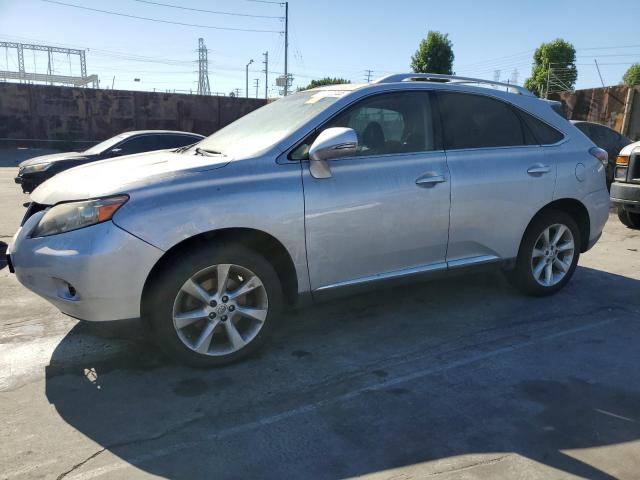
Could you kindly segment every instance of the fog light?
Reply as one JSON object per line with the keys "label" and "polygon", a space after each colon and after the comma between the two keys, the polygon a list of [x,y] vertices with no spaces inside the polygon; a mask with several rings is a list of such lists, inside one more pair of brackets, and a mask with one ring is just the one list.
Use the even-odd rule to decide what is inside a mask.
{"label": "fog light", "polygon": [[71,284],[67,284],[67,288],[68,290],[69,296],[74,297],[76,296],[76,290]]}

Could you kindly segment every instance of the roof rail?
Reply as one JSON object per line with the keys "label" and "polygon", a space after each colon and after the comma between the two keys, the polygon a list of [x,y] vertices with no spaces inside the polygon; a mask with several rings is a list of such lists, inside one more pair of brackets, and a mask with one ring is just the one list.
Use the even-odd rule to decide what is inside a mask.
{"label": "roof rail", "polygon": [[533,96],[533,93],[523,87],[516,85],[502,82],[486,80],[474,78],[442,74],[424,73],[407,73],[403,74],[393,74],[377,79],[372,83],[388,83],[414,81],[431,81],[447,83],[453,83],[466,84],[473,83],[489,85],[496,87],[503,87],[513,91],[518,94],[522,95]]}

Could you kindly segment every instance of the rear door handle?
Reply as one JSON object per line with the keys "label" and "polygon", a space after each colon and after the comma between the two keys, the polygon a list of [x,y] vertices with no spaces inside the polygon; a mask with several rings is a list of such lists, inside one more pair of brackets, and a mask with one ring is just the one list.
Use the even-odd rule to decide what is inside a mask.
{"label": "rear door handle", "polygon": [[439,183],[445,182],[446,180],[445,176],[443,175],[426,174],[419,177],[415,180],[416,185],[423,187],[429,187]]}
{"label": "rear door handle", "polygon": [[536,164],[538,165],[531,166],[527,171],[528,174],[533,175],[539,175],[543,174],[548,173],[551,171],[551,167],[548,165]]}

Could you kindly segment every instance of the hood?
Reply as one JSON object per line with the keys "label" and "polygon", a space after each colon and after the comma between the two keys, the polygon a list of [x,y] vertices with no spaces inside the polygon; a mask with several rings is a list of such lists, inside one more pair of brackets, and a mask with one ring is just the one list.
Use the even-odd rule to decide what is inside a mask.
{"label": "hood", "polygon": [[636,141],[638,142],[631,143],[627,145],[620,151],[619,155],[625,156],[629,156],[632,152],[632,151],[640,147],[640,141]]}
{"label": "hood", "polygon": [[173,177],[190,173],[220,168],[229,163],[229,157],[221,156],[204,156],[191,153],[175,153],[171,151],[157,151],[99,161],[75,167],[56,175],[36,188],[31,195],[32,200],[41,204],[50,205],[63,201],[81,200],[123,193]]}
{"label": "hood", "polygon": [[57,162],[58,161],[74,159],[80,159],[92,157],[94,155],[88,155],[81,152],[64,152],[60,153],[38,156],[22,161],[19,165],[19,167],[23,167],[36,164]]}

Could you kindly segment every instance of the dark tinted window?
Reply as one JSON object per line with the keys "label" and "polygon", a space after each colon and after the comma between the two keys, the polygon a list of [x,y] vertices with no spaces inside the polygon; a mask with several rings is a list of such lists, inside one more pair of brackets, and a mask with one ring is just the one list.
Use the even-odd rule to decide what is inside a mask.
{"label": "dark tinted window", "polygon": [[127,155],[161,149],[158,145],[157,136],[153,135],[142,135],[130,139],[115,147],[115,153],[119,155]]}
{"label": "dark tinted window", "polygon": [[514,108],[504,102],[480,95],[438,92],[438,97],[443,127],[444,146],[448,149],[481,148],[526,145],[531,143],[526,131]]}
{"label": "dark tinted window", "polygon": [[200,138],[196,138],[185,135],[178,135],[166,134],[164,135],[157,135],[157,141],[158,149],[171,149],[193,144],[201,140]]}
{"label": "dark tinted window", "polygon": [[563,139],[563,134],[558,131],[554,128],[523,111],[519,111],[520,114],[527,126],[529,130],[533,135],[537,144],[546,145],[557,143]]}
{"label": "dark tinted window", "polygon": [[[354,129],[358,137],[358,149],[357,156],[409,153],[434,150],[435,146],[434,131],[428,92],[400,92],[377,95],[360,101],[323,126],[322,130],[333,127],[346,127]],[[290,158],[296,160],[307,158],[310,145],[317,136],[317,132],[307,139],[291,153]]]}

